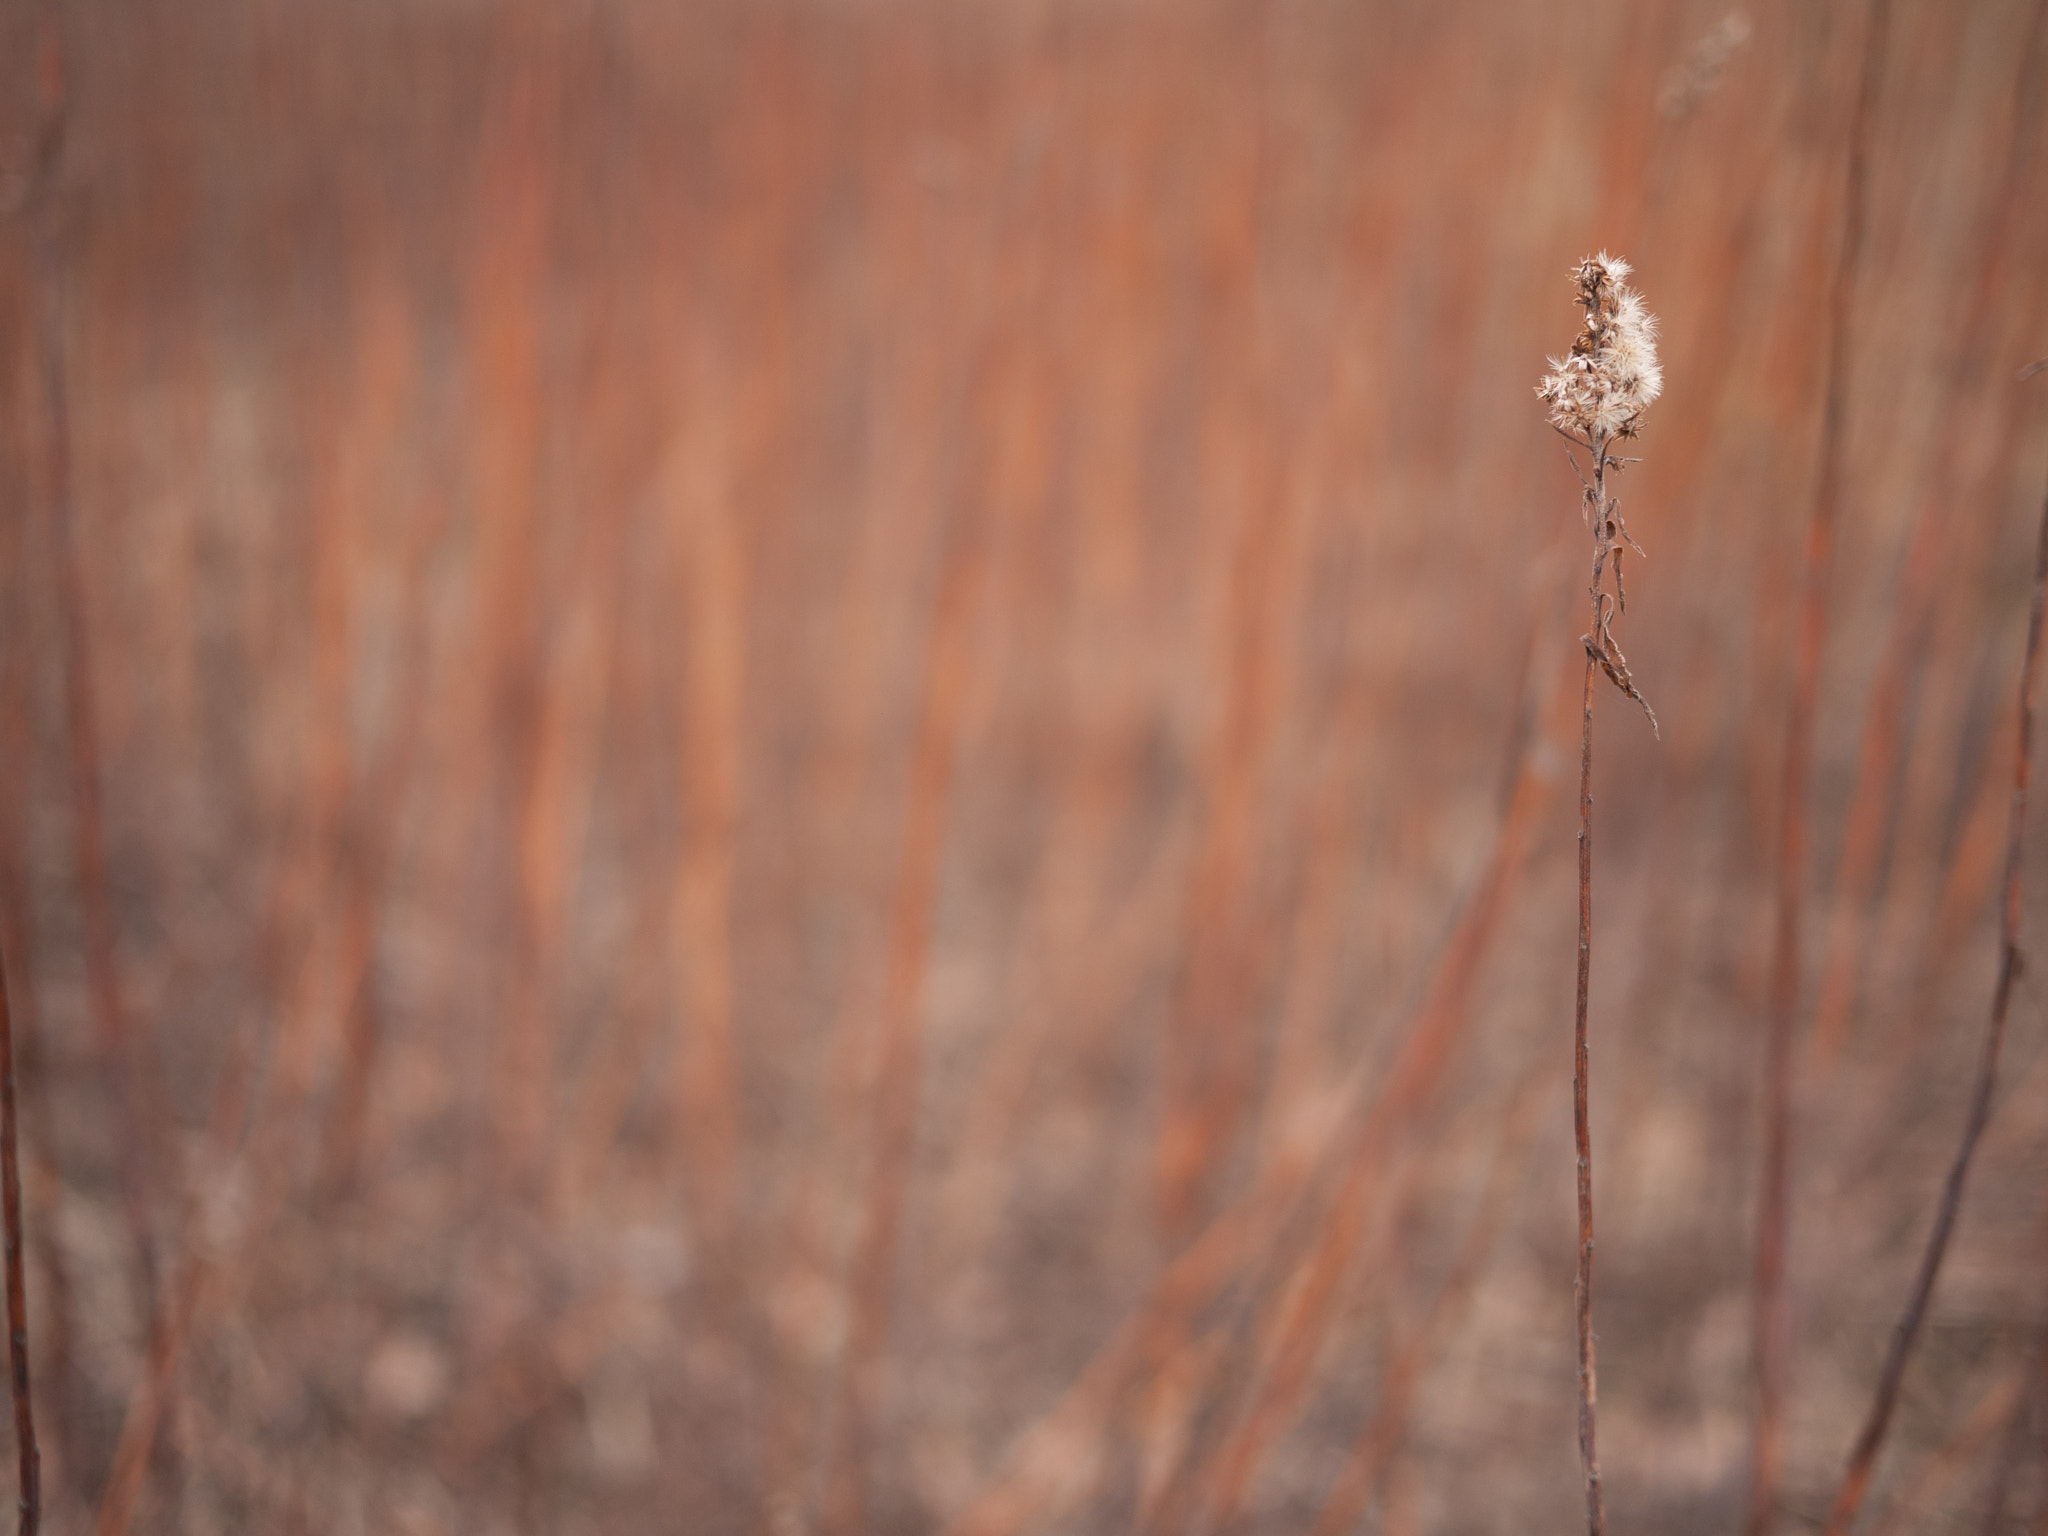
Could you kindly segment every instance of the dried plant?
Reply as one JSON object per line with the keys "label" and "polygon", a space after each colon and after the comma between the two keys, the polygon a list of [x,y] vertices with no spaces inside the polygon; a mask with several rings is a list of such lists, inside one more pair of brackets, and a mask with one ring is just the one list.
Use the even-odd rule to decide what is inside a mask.
{"label": "dried plant", "polygon": [[[1593,1231],[1587,1035],[1591,940],[1591,829],[1592,717],[1596,667],[1643,709],[1655,732],[1656,716],[1638,689],[1612,630],[1613,618],[1626,607],[1621,563],[1625,546],[1640,553],[1607,490],[1607,476],[1633,461],[1612,453],[1617,442],[1636,437],[1642,412],[1661,394],[1662,380],[1655,347],[1655,321],[1636,292],[1625,285],[1628,264],[1603,252],[1580,263],[1574,275],[1575,294],[1585,313],[1584,327],[1567,355],[1550,359],[1552,370],[1537,386],[1554,429],[1590,453],[1590,472],[1567,450],[1584,489],[1584,508],[1594,541],[1582,711],[1579,856],[1579,933],[1573,1079],[1579,1225],[1576,1295],[1580,1390],[1579,1435],[1590,1533],[1599,1536],[1605,1525],[1596,1446],[1597,1376],[1591,1314]],[[1615,588],[1610,596],[1604,584],[1611,554]]]}
{"label": "dried plant", "polygon": [[4,1262],[9,1341],[10,1386],[17,1441],[19,1536],[37,1536],[41,1510],[40,1450],[35,1429],[31,1391],[25,1272],[23,1258],[24,1236],[19,1158],[13,1031],[4,966],[0,966],[0,1217],[4,1217]]}
{"label": "dried plant", "polygon": [[[1752,1387],[1740,1338],[1763,1153],[1739,1127],[1761,1075],[1785,696],[1801,664],[1801,517],[1832,395],[1847,555],[1828,575],[1803,804],[1806,988],[1843,944],[1843,1047],[1799,1159],[1797,1413],[1774,1479],[1820,1527],[1925,1235],[1985,1002],[1954,983],[1991,939],[2011,780],[2015,463],[2033,441],[2006,377],[2048,348],[2038,199],[2044,0],[1977,7],[1964,46],[1887,49],[1854,310],[1886,297],[1827,362],[1858,24],[1653,6],[1595,41],[1527,6],[1495,14],[1374,8],[1187,7],[1165,66],[1145,5],[935,17],[935,6],[328,7],[283,30],[262,0],[182,11],[33,0],[0,24],[0,314],[14,359],[0,388],[0,934],[19,1085],[20,1254],[46,1531],[588,1530],[924,1531],[1157,1535],[1577,1526],[1562,1446],[1554,1159],[1537,1158],[1562,1030],[1518,1004],[1565,963],[1532,892],[1593,666],[1624,676],[1618,469],[1648,398],[1646,320],[1610,261],[1576,308],[1511,254],[1577,215],[1529,145],[1596,144],[1598,228],[1655,247],[1661,353],[1688,405],[1658,420],[1652,466],[1687,547],[1658,539],[1658,656],[1635,682],[1681,725],[1652,772],[1603,779],[1603,1030],[1603,1282],[1627,1275],[1634,1342],[1610,1294],[1605,1419],[1619,1528],[1738,1527]],[[2031,1215],[2047,1128],[2023,989],[1946,1266],[1920,1328],[1856,1529],[1973,1529],[2038,1292]],[[1549,375],[1605,561],[1584,657],[1539,641],[1571,584],[1469,548],[1522,549],[1529,397],[1474,388],[1504,345]],[[77,68],[60,158],[40,139],[34,11],[57,16]],[[2004,1513],[2039,1520],[2041,1387],[2028,1364]],[[1895,8],[1899,39],[1945,36],[1936,11]]]}
{"label": "dried plant", "polygon": [[[1634,684],[1626,658],[1612,634],[1612,619],[1626,607],[1622,560],[1626,547],[1643,552],[1628,533],[1615,500],[1606,495],[1606,476],[1634,460],[1613,454],[1615,443],[1635,437],[1641,413],[1661,394],[1662,377],[1655,346],[1655,321],[1636,292],[1623,283],[1630,270],[1626,262],[1602,252],[1581,262],[1574,275],[1575,293],[1586,314],[1585,326],[1565,357],[1549,359],[1553,370],[1537,386],[1553,428],[1592,454],[1591,477],[1571,459],[1583,485],[1586,521],[1594,528],[1595,554],[1592,583],[1592,631],[1586,638],[1590,666],[1595,663],[1625,694],[1640,705],[1656,731],[1656,715]],[[1610,552],[1615,565],[1612,603],[1603,593],[1603,576]]]}
{"label": "dried plant", "polygon": [[1629,264],[1604,252],[1583,261],[1574,273],[1575,295],[1587,313],[1584,327],[1566,357],[1549,359],[1553,370],[1538,386],[1538,395],[1549,404],[1552,424],[1585,445],[1594,448],[1601,437],[1633,437],[1641,412],[1661,394],[1662,377],[1655,346],[1655,321],[1636,292],[1625,285]]}

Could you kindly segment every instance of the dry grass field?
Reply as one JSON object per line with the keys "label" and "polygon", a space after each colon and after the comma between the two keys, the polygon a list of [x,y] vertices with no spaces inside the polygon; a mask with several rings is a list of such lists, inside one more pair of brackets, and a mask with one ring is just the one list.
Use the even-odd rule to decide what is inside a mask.
{"label": "dry grass field", "polygon": [[[1960,1136],[1991,1000],[2033,542],[2048,468],[2048,311],[2048,7],[2039,0],[1663,0],[354,0],[9,0],[0,24],[0,916],[19,1063],[29,1322],[48,1531],[371,1535],[1012,1536],[1568,1532],[1584,1525],[1575,1413],[1572,1070],[1578,750],[1588,528],[1535,382],[1575,335],[1574,263],[1619,251],[1661,324],[1665,387],[1617,484],[1634,538],[1623,642],[1662,731],[1603,683],[1597,713],[1591,1088],[1603,1472],[1616,1536],[1743,1531],[1758,1453],[1757,1269],[1777,1018],[1789,1154],[1771,1531],[1819,1529],[1874,1388]],[[2048,983],[2020,974],[1993,1112],[1858,1532],[2013,1532],[2048,1524]],[[2030,933],[2048,933],[2048,831],[2026,839]]]}

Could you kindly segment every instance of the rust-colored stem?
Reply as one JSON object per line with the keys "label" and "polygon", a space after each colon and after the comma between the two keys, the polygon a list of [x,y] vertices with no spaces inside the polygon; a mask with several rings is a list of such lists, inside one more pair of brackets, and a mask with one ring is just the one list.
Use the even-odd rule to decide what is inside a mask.
{"label": "rust-colored stem", "polygon": [[0,961],[0,1215],[4,1215],[6,1283],[12,1399],[18,1449],[20,1530],[23,1536],[34,1536],[40,1521],[40,1458],[31,1402],[23,1248],[23,1224],[18,1149],[18,1127],[11,1015],[7,995],[4,961]]}
{"label": "rust-colored stem", "polygon": [[1826,1527],[1826,1536],[1846,1536],[1863,1502],[1896,1405],[1902,1379],[1953,1232],[1974,1152],[1989,1119],[2013,986],[2022,965],[2019,944],[2023,839],[2030,778],[2034,688],[2038,671],[2044,603],[2048,590],[2048,494],[2044,494],[2027,637],[2020,683],[2016,762],[2006,854],[1999,968],[1991,1010],[1963,1134],[1949,1170],[1934,1223],[1907,1302],[1893,1333],[1872,1405],[1853,1448]]}
{"label": "rust-colored stem", "polygon": [[1608,463],[1606,439],[1598,438],[1592,446],[1593,476],[1588,498],[1594,528],[1595,550],[1589,591],[1591,606],[1583,695],[1578,858],[1579,886],[1579,930],[1574,1047],[1573,1096],[1578,1217],[1578,1258],[1575,1290],[1578,1338],[1579,1442],[1585,1485],[1589,1536],[1604,1536],[1604,1505],[1596,1447],[1597,1377],[1592,1312],[1592,1270],[1594,1239],[1589,1093],[1588,1020],[1592,926],[1592,776],[1593,704],[1598,648],[1603,628],[1603,574],[1611,547],[1610,516],[1604,481]]}

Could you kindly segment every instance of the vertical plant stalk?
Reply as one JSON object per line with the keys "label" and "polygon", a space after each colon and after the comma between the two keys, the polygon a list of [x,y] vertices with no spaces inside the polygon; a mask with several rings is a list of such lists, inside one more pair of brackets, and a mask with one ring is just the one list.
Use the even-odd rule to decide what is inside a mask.
{"label": "vertical plant stalk", "polygon": [[1871,1407],[1852,1450],[1825,1529],[1826,1536],[1846,1536],[1860,1510],[1895,1409],[1903,1375],[1927,1309],[1956,1222],[1974,1154],[1990,1116],[2012,991],[2022,965],[2019,941],[2022,906],[2022,857],[2031,768],[2034,693],[2039,666],[2044,604],[2048,591],[2048,494],[2044,492],[2025,651],[2019,686],[2017,746],[2005,865],[1999,969],[1990,1014],[1962,1138],[1950,1167],[1932,1229],[1905,1307],[1894,1330]]}
{"label": "vertical plant stalk", "polygon": [[1776,919],[1765,1055],[1765,1129],[1753,1281],[1753,1347],[1757,1392],[1747,1536],[1765,1536],[1773,1523],[1782,1471],[1783,1397],[1791,1342],[1785,1278],[1789,1229],[1793,1048],[1800,977],[1804,879],[1807,854],[1806,791],[1810,775],[1811,739],[1826,621],[1826,586],[1839,500],[1850,366],[1850,310],[1866,227],[1869,145],[1874,104],[1883,69],[1889,0],[1871,0],[1845,176],[1842,234],[1828,295],[1828,353],[1819,473],[1803,551],[1794,677],[1787,712],[1777,855]]}
{"label": "vertical plant stalk", "polygon": [[[3,1227],[11,1393],[18,1451],[18,1529],[22,1536],[34,1536],[40,1527],[41,1499],[40,1453],[34,1426],[28,1347],[23,1218],[19,1160],[19,1135],[11,1010],[3,957],[0,957],[0,1223]],[[37,272],[44,288],[40,330],[42,376],[50,422],[55,495],[68,499],[68,442],[55,290],[54,180],[63,138],[66,99],[61,48],[61,18],[53,2],[40,17],[37,67],[40,117],[33,188],[39,200],[34,235]],[[66,606],[73,627],[82,622],[75,603]],[[139,1244],[146,1262],[149,1248],[145,1237]],[[75,653],[69,676],[78,670]]]}
{"label": "vertical plant stalk", "polygon": [[[1592,1322],[1593,1259],[1595,1239],[1589,1099],[1588,1025],[1592,934],[1592,834],[1593,708],[1596,674],[1600,670],[1642,706],[1654,729],[1656,717],[1637,691],[1610,630],[1613,616],[1622,602],[1620,537],[1625,537],[1616,502],[1607,495],[1607,475],[1621,465],[1611,452],[1612,436],[1597,432],[1591,441],[1592,472],[1585,498],[1594,528],[1594,553],[1589,588],[1591,628],[1582,639],[1587,654],[1583,690],[1578,849],[1578,905],[1579,921],[1573,1061],[1573,1100],[1578,1228],[1575,1298],[1578,1342],[1579,1442],[1585,1485],[1589,1534],[1599,1536],[1604,1532],[1604,1502],[1596,1446],[1597,1397],[1596,1342]],[[1611,596],[1604,588],[1609,558],[1614,562],[1616,591]]]}
{"label": "vertical plant stalk", "polygon": [[[1585,326],[1567,356],[1550,359],[1553,370],[1538,386],[1554,429],[1590,454],[1590,478],[1569,453],[1584,490],[1584,506],[1594,545],[1589,591],[1590,609],[1583,688],[1578,863],[1579,926],[1573,1060],[1573,1094],[1578,1230],[1575,1296],[1578,1344],[1579,1440],[1590,1536],[1604,1536],[1604,1503],[1597,1453],[1597,1368],[1592,1313],[1594,1226],[1590,1122],[1588,1025],[1592,934],[1592,822],[1593,710],[1596,669],[1641,706],[1655,732],[1656,716],[1638,690],[1611,628],[1615,616],[1625,610],[1624,547],[1636,547],[1607,488],[1607,476],[1630,462],[1614,454],[1616,441],[1634,437],[1641,413],[1662,390],[1655,348],[1655,321],[1625,282],[1629,265],[1603,252],[1580,263],[1574,274],[1576,298],[1585,310]],[[1613,564],[1614,593],[1605,591],[1610,556]]]}
{"label": "vertical plant stalk", "polygon": [[1588,1529],[1592,1536],[1604,1533],[1604,1501],[1597,1454],[1597,1379],[1596,1342],[1592,1324],[1593,1261],[1595,1237],[1589,1099],[1588,1025],[1592,931],[1592,823],[1593,709],[1596,674],[1602,660],[1599,638],[1606,624],[1605,568],[1613,549],[1613,528],[1605,485],[1609,461],[1607,438],[1595,439],[1588,506],[1599,509],[1594,517],[1594,555],[1589,586],[1591,628],[1583,638],[1586,654],[1583,689],[1578,848],[1578,940],[1573,1060],[1573,1101],[1578,1229],[1575,1301],[1578,1350],[1578,1436],[1586,1496]]}
{"label": "vertical plant stalk", "polygon": [[41,1503],[40,1455],[34,1425],[30,1386],[25,1281],[23,1255],[24,1231],[18,1153],[18,1131],[12,1025],[3,960],[0,960],[0,1215],[4,1215],[4,1239],[11,1389],[19,1465],[18,1503],[22,1536],[34,1536],[39,1527]]}
{"label": "vertical plant stalk", "polygon": [[[1586,638],[1587,659],[1584,673],[1580,791],[1580,828],[1578,836],[1579,922],[1573,1062],[1573,1102],[1578,1222],[1577,1267],[1575,1283],[1579,1391],[1578,1436],[1585,1487],[1589,1533],[1598,1536],[1604,1531],[1604,1507],[1596,1445],[1597,1385],[1596,1347],[1592,1324],[1592,1277],[1594,1228],[1589,1101],[1588,1021],[1592,924],[1592,822],[1593,702],[1597,660],[1591,633],[1597,633],[1603,602],[1601,582],[1608,551],[1606,539],[1598,532],[1590,590],[1594,628]],[[1604,452],[1596,452],[1594,494],[1604,500]]]}

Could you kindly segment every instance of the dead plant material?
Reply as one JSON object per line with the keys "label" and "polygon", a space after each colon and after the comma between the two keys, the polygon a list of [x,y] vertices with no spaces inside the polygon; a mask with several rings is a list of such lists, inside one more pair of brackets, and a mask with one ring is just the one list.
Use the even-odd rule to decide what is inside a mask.
{"label": "dead plant material", "polygon": [[[1615,443],[1636,437],[1642,411],[1661,393],[1662,379],[1655,348],[1655,322],[1637,294],[1625,285],[1628,264],[1603,252],[1582,262],[1575,273],[1575,295],[1585,311],[1585,323],[1568,356],[1551,359],[1553,370],[1538,387],[1554,428],[1590,453],[1590,474],[1572,460],[1584,490],[1584,506],[1595,544],[1589,589],[1591,625],[1582,640],[1587,658],[1583,684],[1578,845],[1579,911],[1573,1090],[1578,1218],[1577,1324],[1579,1369],[1579,1440],[1590,1536],[1603,1536],[1605,1515],[1596,1445],[1597,1375],[1592,1310],[1594,1227],[1589,1098],[1588,1018],[1592,935],[1592,783],[1595,668],[1642,708],[1655,732],[1657,717],[1638,689],[1610,626],[1617,612],[1626,609],[1621,567],[1624,547],[1637,548],[1607,490],[1607,476],[1629,462],[1612,454]],[[1603,583],[1610,554],[1614,563],[1614,592],[1610,597]]]}
{"label": "dead plant material", "polygon": [[9,1343],[10,1378],[18,1457],[18,1501],[21,1536],[35,1536],[40,1524],[41,1503],[40,1453],[35,1429],[30,1382],[26,1290],[23,1256],[24,1234],[18,1145],[19,1137],[13,1032],[4,962],[0,960],[0,1215],[4,1215],[5,1273]]}

